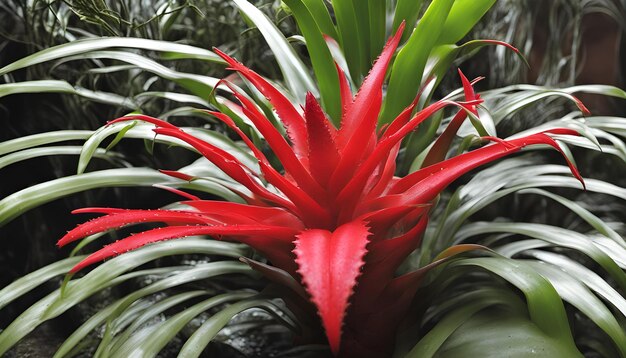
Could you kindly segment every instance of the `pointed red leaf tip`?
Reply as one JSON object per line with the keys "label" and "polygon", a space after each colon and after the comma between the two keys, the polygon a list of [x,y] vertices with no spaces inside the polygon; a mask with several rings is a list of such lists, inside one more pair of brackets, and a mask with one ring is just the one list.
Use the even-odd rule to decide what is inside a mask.
{"label": "pointed red leaf tip", "polygon": [[76,273],[84,268],[101,261],[141,247],[156,242],[198,235],[229,236],[234,236],[271,237],[276,240],[283,239],[291,239],[295,233],[294,229],[277,226],[257,225],[225,225],[211,226],[198,225],[194,226],[171,226],[149,230],[128,237],[108,245],[93,253],[73,267],[69,273]]}
{"label": "pointed red leaf tip", "polygon": [[152,184],[153,187],[165,190],[173,194],[178,195],[187,199],[190,200],[194,201],[201,200],[199,197],[176,188],[170,187],[165,185],[157,184]]}
{"label": "pointed red leaf tip", "polygon": [[340,92],[342,107],[342,118],[348,113],[353,102],[353,97],[351,89],[346,77],[346,75],[339,65],[335,62],[336,67],[339,79],[340,87]]}
{"label": "pointed red leaf tip", "polygon": [[573,97],[573,98],[577,107],[578,107],[581,112],[582,112],[583,116],[587,116],[591,115],[591,113],[581,100],[574,96]]}
{"label": "pointed red leaf tip", "polygon": [[[383,203],[392,199],[396,201],[397,205],[409,205],[413,203],[424,203],[433,199],[451,183],[462,175],[480,166],[516,152],[527,146],[541,144],[550,145],[563,154],[573,175],[585,186],[583,179],[574,165],[569,161],[560,147],[548,134],[564,134],[577,135],[575,130],[561,128],[546,131],[519,138],[502,141],[471,151],[419,170],[399,180],[389,191],[390,195],[373,200],[370,206],[376,207],[375,202]],[[395,193],[399,194],[394,198]]]}
{"label": "pointed red leaf tip", "polygon": [[369,145],[375,143],[376,137],[376,129],[379,115],[382,104],[382,88],[389,64],[401,39],[404,28],[404,21],[399,27],[395,35],[388,40],[381,54],[378,58],[367,76],[349,108],[350,109],[342,119],[337,141],[341,156],[338,164],[330,182],[330,187],[334,190],[340,189],[347,181],[353,173],[356,166],[367,154]]}
{"label": "pointed red leaf tip", "polygon": [[62,237],[57,244],[60,248],[72,242],[93,234],[119,228],[127,225],[152,222],[177,222],[191,225],[212,224],[216,223],[216,221],[199,213],[183,211],[163,210],[124,210],[120,211],[114,211],[104,216],[82,223]]}
{"label": "pointed red leaf tip", "polygon": [[[375,130],[382,101],[382,87],[389,64],[401,39],[405,24],[402,22],[395,35],[388,40],[382,52],[376,61],[373,66],[356,95],[350,109],[342,119],[341,127],[339,133],[339,142],[343,147],[354,140],[363,141],[367,141],[371,133]],[[347,149],[362,151],[363,147]]]}
{"label": "pointed red leaf tip", "polygon": [[310,169],[312,176],[316,178],[320,185],[326,185],[339,159],[339,155],[334,138],[336,133],[335,129],[325,115],[321,107],[315,98],[313,94],[309,92],[306,97],[305,114],[309,146],[308,157]]}
{"label": "pointed red leaf tip", "polygon": [[195,177],[178,171],[166,170],[159,169],[158,171],[166,175],[185,181],[191,181],[196,178]]}
{"label": "pointed red leaf tip", "polygon": [[95,207],[87,207],[85,208],[81,208],[71,211],[72,214],[83,214],[87,213],[92,214],[110,214],[124,212],[128,211],[128,209],[115,208]]}
{"label": "pointed red leaf tip", "polygon": [[285,127],[287,134],[293,145],[296,155],[301,156],[306,155],[307,142],[305,126],[303,118],[287,97],[261,76],[217,48],[213,47],[213,51],[230,65],[232,70],[235,70],[252,83],[268,100],[272,105]]}
{"label": "pointed red leaf tip", "polygon": [[[472,84],[467,78],[461,70],[459,67],[458,72],[462,82],[465,98],[466,101],[470,101],[477,100],[478,96],[476,95]],[[477,114],[476,107],[477,106],[470,106],[472,113]]]}
{"label": "pointed red leaf tip", "polygon": [[337,355],[340,347],[342,326],[351,295],[357,282],[357,278],[361,273],[361,268],[364,264],[363,258],[367,252],[366,248],[370,232],[364,221],[353,221],[339,227],[333,232],[317,229],[304,231],[298,235],[295,243],[296,247],[294,251],[302,280],[319,312],[333,354]]}
{"label": "pointed red leaf tip", "polygon": [[154,124],[160,127],[177,129],[178,127],[170,123],[160,119],[146,115],[134,114],[131,115],[120,117],[111,121],[107,122],[107,126],[115,123],[122,122],[126,121],[139,120]]}
{"label": "pointed red leaf tip", "polygon": [[521,54],[520,50],[508,43],[503,41],[487,39],[484,39],[479,41],[495,45],[503,46],[518,54]]}
{"label": "pointed red leaf tip", "polygon": [[[462,108],[453,118],[444,131],[435,142],[427,154],[423,162],[422,167],[426,167],[444,160],[457,132],[467,117],[467,114]],[[473,85],[484,78],[480,77],[470,82],[459,67],[458,72],[462,82],[466,102],[468,101],[480,100],[480,96],[475,93]],[[474,115],[478,116],[478,112],[475,104],[467,107]]]}

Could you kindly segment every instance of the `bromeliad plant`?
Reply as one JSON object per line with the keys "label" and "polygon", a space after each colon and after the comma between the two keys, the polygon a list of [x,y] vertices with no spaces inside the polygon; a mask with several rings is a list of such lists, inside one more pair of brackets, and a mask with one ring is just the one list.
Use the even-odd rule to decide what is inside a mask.
{"label": "bromeliad plant", "polygon": [[[144,121],[156,125],[154,132],[159,136],[174,137],[190,145],[240,185],[231,189],[246,200],[246,204],[201,199],[182,192],[190,200],[181,202],[190,209],[164,210],[132,210],[105,208],[82,208],[75,213],[97,213],[106,215],[80,225],[62,238],[57,244],[63,246],[93,234],[134,224],[153,222],[166,223],[166,226],[141,232],[110,244],[83,259],[70,270],[74,273],[103,260],[158,241],[201,235],[247,244],[265,256],[272,266],[245,259],[253,268],[291,289],[291,293],[284,296],[288,306],[305,314],[317,311],[330,348],[335,355],[350,357],[378,357],[392,355],[397,328],[405,316],[426,273],[456,253],[483,248],[477,245],[456,245],[443,252],[436,261],[418,270],[396,277],[395,272],[409,254],[419,247],[431,209],[440,192],[459,177],[477,167],[516,152],[527,146],[545,144],[562,151],[552,135],[579,135],[572,129],[553,129],[514,139],[483,138],[494,143],[445,160],[450,139],[466,117],[476,119],[478,106],[482,101],[472,88],[472,83],[460,72],[465,98],[464,103],[443,99],[413,113],[419,97],[386,126],[378,128],[386,72],[402,36],[402,26],[388,42],[354,98],[343,71],[337,66],[340,83],[342,108],[340,125],[337,129],[310,92],[302,110],[290,102],[285,95],[262,77],[219,50],[215,50],[229,65],[263,94],[272,105],[286,130],[287,139],[256,105],[227,81],[221,81],[240,102],[239,110],[251,121],[280,162],[280,167],[272,165],[264,152],[224,113],[208,112],[239,135],[259,162],[260,175],[231,154],[165,121],[142,115],[130,115],[110,122]],[[436,143],[425,161],[430,165],[403,177],[395,177],[396,161],[402,140],[428,118],[446,107],[458,107],[458,114]],[[183,172],[162,171],[171,176],[188,181],[203,180]],[[568,161],[572,173],[582,182],[576,168]],[[309,303],[313,305],[312,310],[304,309]]]}
{"label": "bromeliad plant", "polygon": [[[429,107],[434,89],[459,55],[464,58],[489,41],[459,42],[496,0],[369,0],[366,7],[347,0],[284,0],[303,35],[290,43],[258,8],[244,0],[232,0],[269,43],[283,75],[284,96],[234,60],[200,48],[170,42],[122,38],[91,38],[50,48],[0,69],[0,75],[51,60],[102,59],[115,61],[111,66],[94,61],[103,77],[119,71],[139,71],[164,84],[167,92],[121,93],[127,99],[154,98],[222,111],[210,114],[184,106],[163,112],[141,104],[126,108],[168,120],[178,115],[217,118],[226,124],[215,128],[178,128],[147,116],[129,116],[97,131],[58,131],[0,142],[0,168],[36,156],[80,153],[78,173],[24,189],[0,200],[0,225],[39,205],[80,191],[113,186],[149,186],[156,183],[215,195],[229,202],[205,201],[175,189],[190,200],[159,210],[83,209],[78,211],[108,214],[73,231],[61,244],[88,235],[66,258],[27,275],[0,290],[0,309],[56,276],[153,241],[161,241],[112,258],[32,304],[0,333],[0,356],[7,352],[37,327],[77,306],[79,310],[91,296],[142,277],[150,282],[113,292],[104,308],[85,318],[55,353],[55,358],[70,355],[86,346],[96,357],[158,356],[169,342],[188,336],[179,356],[199,357],[210,340],[227,341],[216,334],[236,314],[252,307],[262,308],[276,319],[253,324],[256,330],[277,322],[293,327],[291,312],[297,314],[302,343],[328,341],[339,355],[387,355],[412,357],[523,356],[539,351],[548,356],[574,357],[584,353],[626,357],[626,337],[623,330],[626,242],[621,238],[619,223],[609,222],[606,202],[593,208],[540,188],[581,188],[568,167],[542,163],[542,156],[527,154],[505,159],[443,192],[449,181],[476,166],[520,150],[525,145],[560,142],[601,149],[626,161],[624,118],[587,118],[586,126],[576,113],[504,140],[492,138],[509,116],[544,98],[572,98],[571,93],[589,91],[626,98],[624,91],[608,86],[589,86],[555,90],[524,85],[476,93],[462,76],[463,88]],[[113,161],[119,168],[87,172],[89,159],[118,157],[110,149],[123,137],[195,148],[207,157],[176,171],[158,171]],[[191,58],[230,65],[258,89],[248,92],[254,104],[231,83],[181,70],[177,63],[163,60]],[[99,100],[112,98],[62,81],[29,81],[0,85],[0,95],[40,91],[68,92]],[[110,229],[135,223],[167,223],[166,227],[140,233],[107,247],[87,260],[79,253]],[[626,189],[597,180],[586,178],[587,191],[626,200]],[[391,61],[398,34],[368,77],[369,66],[383,48],[386,34],[399,28],[404,19],[411,31],[405,31]],[[290,45],[304,38],[315,79]],[[218,131],[227,126],[256,145],[232,141]],[[480,244],[494,251],[488,258],[453,254],[483,248]],[[551,226],[544,216],[556,212],[561,204],[570,212]],[[445,124],[435,112],[447,106],[460,108]],[[38,146],[88,139],[83,148]],[[208,258],[209,262],[190,261],[186,257],[155,261],[160,258],[184,254]],[[488,211],[510,198],[515,203],[491,217]],[[276,283],[257,296],[252,288],[266,287],[258,272]],[[513,209],[531,201],[532,207],[522,219]],[[484,143],[484,139],[497,142],[450,159],[444,159]],[[381,106],[379,101],[386,63],[390,69]],[[106,150],[97,147],[108,135],[119,133]],[[271,263],[252,261],[251,245]],[[197,233],[224,240],[193,238],[167,240]],[[205,98],[218,85],[229,94]],[[563,128],[573,128],[595,141],[595,145]],[[280,354],[300,357],[310,346]],[[466,116],[482,138],[464,128]],[[290,309],[272,299],[278,291]],[[201,314],[200,327],[186,324]],[[287,130],[287,139],[275,117],[276,113]],[[216,277],[228,274],[227,287]],[[354,100],[350,90],[363,86]],[[145,51],[157,51],[162,57],[148,56]],[[231,104],[233,91],[241,105]],[[227,334],[232,335],[238,324],[232,323]],[[465,92],[465,102],[452,102]]]}

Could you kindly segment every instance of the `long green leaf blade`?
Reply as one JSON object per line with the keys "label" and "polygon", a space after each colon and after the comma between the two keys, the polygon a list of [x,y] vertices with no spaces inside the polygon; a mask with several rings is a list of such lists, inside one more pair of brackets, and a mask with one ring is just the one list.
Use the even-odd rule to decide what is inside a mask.
{"label": "long green leaf blade", "polygon": [[362,63],[360,44],[361,43],[358,24],[358,20],[356,17],[357,12],[354,9],[352,0],[333,0],[332,3],[336,18],[340,44],[347,62],[351,77],[355,84],[360,84],[363,76],[362,68],[364,67]]}
{"label": "long green leaf blade", "polygon": [[330,51],[324,39],[321,27],[304,1],[300,0],[284,0],[285,4],[290,8],[306,40],[308,50],[317,80],[324,108],[337,125],[341,118],[342,107],[339,86],[339,77]]}
{"label": "long green leaf blade", "polygon": [[86,39],[77,40],[69,43],[48,48],[14,62],[0,69],[0,76],[16,70],[42,63],[67,57],[110,48],[129,48],[163,52],[168,52],[185,54],[198,56],[200,58],[213,62],[224,64],[224,61],[212,52],[207,50],[187,45],[164,41],[135,38],[115,37],[104,38]]}
{"label": "long green leaf blade", "polygon": [[478,22],[497,0],[456,0],[445,22],[444,29],[441,33],[438,42],[440,44],[453,44],[461,40]]}
{"label": "long green leaf blade", "polygon": [[310,76],[307,68],[298,57],[288,41],[275,25],[268,19],[266,15],[246,0],[233,0],[242,13],[255,24],[267,42],[275,56],[290,92],[298,101],[301,105],[305,103],[305,96],[307,91],[311,92],[317,95],[317,88],[314,81]]}
{"label": "long green leaf blade", "polygon": [[387,123],[394,119],[397,115],[413,101],[419,90],[426,62],[433,47],[437,44],[437,40],[444,28],[444,23],[455,0],[434,0],[428,8],[404,47],[400,50],[392,67],[387,94],[381,116],[382,123]]}

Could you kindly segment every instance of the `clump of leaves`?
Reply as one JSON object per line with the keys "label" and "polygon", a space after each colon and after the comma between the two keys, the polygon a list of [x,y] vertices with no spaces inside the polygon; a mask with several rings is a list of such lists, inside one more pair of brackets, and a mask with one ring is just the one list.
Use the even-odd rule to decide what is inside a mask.
{"label": "clump of leaves", "polygon": [[[154,124],[156,135],[173,137],[188,143],[245,189],[231,187],[248,202],[244,204],[199,199],[184,193],[190,200],[183,202],[190,210],[130,210],[106,208],[82,208],[76,213],[98,213],[106,215],[80,225],[61,239],[58,245],[63,246],[92,234],[137,223],[160,222],[168,226],[141,232],[110,244],[90,255],[71,269],[72,274],[100,261],[154,242],[196,235],[205,235],[249,245],[264,255],[273,266],[245,260],[255,269],[293,289],[285,300],[293,307],[301,307],[310,301],[318,313],[328,342],[334,354],[348,357],[387,356],[391,354],[398,323],[404,318],[425,273],[457,253],[483,248],[477,245],[456,245],[446,250],[432,264],[397,277],[394,273],[407,256],[419,247],[428,219],[429,211],[438,194],[460,176],[481,165],[514,153],[527,146],[545,144],[562,151],[551,135],[578,135],[572,129],[553,129],[510,140],[488,137],[484,139],[495,143],[445,160],[447,135],[442,135],[427,159],[430,165],[401,178],[395,176],[396,160],[402,140],[427,118],[446,107],[459,107],[459,112],[450,132],[453,136],[460,121],[477,116],[476,106],[482,102],[469,81],[461,74],[465,96],[465,102],[440,100],[413,114],[418,98],[387,126],[378,130],[377,126],[382,104],[382,89],[387,68],[402,36],[403,25],[388,42],[354,98],[351,93],[345,74],[337,67],[341,88],[342,114],[339,128],[335,127],[313,95],[309,94],[302,112],[289,101],[286,96],[260,76],[220,51],[216,52],[268,99],[285,127],[288,138],[284,137],[257,106],[227,81],[222,81],[240,102],[239,110],[251,121],[279,160],[284,171],[275,168],[264,154],[230,117],[223,113],[209,112],[241,136],[258,161],[260,176],[229,153],[165,121],[142,115],[134,115],[116,119],[113,123],[138,120]],[[164,171],[169,175],[186,180],[201,180],[185,173]],[[582,182],[576,168],[569,162],[572,173]]]}

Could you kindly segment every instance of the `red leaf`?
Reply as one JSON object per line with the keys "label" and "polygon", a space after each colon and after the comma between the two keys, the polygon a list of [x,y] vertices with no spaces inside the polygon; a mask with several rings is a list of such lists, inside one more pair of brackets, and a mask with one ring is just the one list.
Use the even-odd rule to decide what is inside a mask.
{"label": "red leaf", "polygon": [[373,135],[375,139],[377,122],[382,102],[382,87],[388,66],[399,43],[404,27],[404,22],[399,28],[397,32],[388,42],[363,83],[346,115],[342,120],[341,127],[338,133],[338,143],[342,156],[332,179],[331,188],[337,188],[345,183],[346,179],[354,172],[354,168],[359,164],[364,154],[364,151]]}
{"label": "red leaf", "polygon": [[[561,151],[556,142],[545,133],[538,133],[524,137],[495,143],[449,159],[418,171],[400,180],[390,191],[391,196],[375,199],[376,204],[370,206],[375,208],[379,206],[386,207],[393,196],[393,205],[408,205],[412,203],[424,203],[431,200],[448,185],[462,175],[477,167],[516,152],[526,146],[538,144],[547,144]],[[584,181],[573,164],[568,159],[568,164],[574,176],[584,185]],[[577,132],[565,129],[555,129],[547,132],[557,134],[573,134]]]}
{"label": "red leaf", "polygon": [[[360,324],[366,323],[371,314],[382,309],[377,302],[390,283],[393,282],[395,272],[400,264],[403,262],[410,253],[417,249],[420,243],[428,221],[428,217],[425,214],[418,223],[408,231],[399,237],[383,240],[370,244],[365,266],[363,271],[363,275],[359,280],[359,288],[354,298],[354,307],[351,316],[351,320]],[[395,302],[386,302],[386,304],[393,305]]]}
{"label": "red leaf", "polygon": [[[466,101],[470,101],[479,99],[479,97],[475,92],[473,88],[472,84],[463,73],[459,68],[458,72],[462,82],[465,97]],[[477,110],[476,110],[475,106],[470,106],[469,108],[472,113],[477,114]]]}
{"label": "red leaf", "polygon": [[304,120],[298,111],[284,95],[268,82],[264,78],[218,49],[212,48],[218,55],[228,62],[232,69],[239,73],[247,79],[270,101],[284,125],[290,139],[294,146],[294,150],[298,156],[305,156],[308,147]]}
{"label": "red leaf", "polygon": [[150,123],[154,124],[160,127],[177,129],[178,127],[170,123],[154,117],[143,115],[137,114],[133,114],[135,115],[130,115],[118,118],[111,121],[107,122],[107,125],[109,125],[120,122],[135,120],[139,120]]}
{"label": "red leaf", "polygon": [[177,171],[167,170],[163,170],[159,169],[158,171],[164,174],[181,180],[190,182],[196,178],[196,177]]}
{"label": "red leaf", "polygon": [[351,109],[342,120],[341,127],[339,133],[339,145],[346,146],[352,139],[359,140],[367,139],[375,130],[382,100],[382,86],[384,81],[388,66],[393,56],[401,38],[404,27],[403,23],[394,36],[389,39],[385,47],[373,66],[354,99]]}
{"label": "red leaf", "polygon": [[174,137],[182,140],[191,145],[210,161],[217,166],[228,175],[257,195],[284,207],[292,208],[297,211],[293,204],[281,197],[267,190],[251,177],[251,171],[237,160],[233,155],[219,148],[201,140],[179,129],[167,128],[156,128],[155,133]]}
{"label": "red leaf", "polygon": [[332,125],[327,118],[315,98],[311,93],[307,93],[305,111],[305,117],[307,128],[309,147],[308,158],[311,173],[321,185],[326,185],[331,175],[335,168],[339,158],[339,154],[331,130]]}
{"label": "red leaf", "polygon": [[265,138],[272,149],[283,165],[287,174],[291,175],[301,188],[316,199],[325,197],[325,192],[311,176],[303,164],[304,161],[307,157],[308,152],[304,152],[303,156],[299,158],[283,137],[267,118],[261,113],[253,103],[244,96],[237,92],[235,88],[231,87],[228,82],[224,82],[233,92],[233,93],[242,104],[242,109],[244,113],[254,124],[259,131]]}
{"label": "red leaf", "polygon": [[217,112],[208,111],[206,112],[213,115],[235,131],[252,151],[255,156],[259,161],[259,165],[262,172],[267,180],[284,194],[294,203],[296,207],[291,209],[300,211],[304,214],[303,217],[308,218],[308,222],[312,224],[321,222],[321,226],[325,227],[329,225],[331,220],[326,211],[307,193],[296,186],[284,177],[273,168],[265,156],[252,142],[235,124],[227,115]]}
{"label": "red leaf", "polygon": [[296,247],[294,251],[299,268],[298,272],[302,275],[302,280],[319,312],[332,352],[337,354],[340,346],[342,325],[350,297],[359,276],[361,267],[364,263],[363,258],[367,252],[366,247],[370,233],[365,223],[354,221],[341,226],[333,232],[322,230],[311,230],[305,231],[298,235],[295,243]]}
{"label": "red leaf", "polygon": [[[412,119],[407,122],[405,116],[407,112],[410,113],[409,107],[394,120],[374,150],[359,168],[355,174],[350,176],[348,184],[344,186],[338,196],[338,201],[351,204],[356,204],[356,198],[360,195],[368,181],[371,174],[382,160],[386,160],[405,136],[408,134],[422,122],[442,108],[450,105],[463,106],[468,104],[464,104],[448,101],[438,101],[429,106],[416,114]],[[399,123],[407,123],[400,127]]]}
{"label": "red leaf", "polygon": [[171,187],[164,185],[158,184],[154,184],[151,186],[168,191],[176,195],[182,196],[183,197],[189,200],[201,200],[200,198],[196,196],[176,188]]}
{"label": "red leaf", "polygon": [[342,118],[345,117],[350,110],[350,108],[353,102],[353,97],[351,89],[346,77],[346,75],[339,65],[335,63],[337,70],[339,79],[340,87],[340,92],[342,107]]}
{"label": "red leaf", "polygon": [[284,209],[275,207],[263,207],[230,202],[205,200],[199,201],[187,201],[182,203],[190,206],[207,215],[219,214],[226,215],[235,215],[244,216],[257,222],[272,225],[285,226],[300,230],[304,228],[302,222],[294,215],[290,212]]}
{"label": "red leaf", "polygon": [[393,279],[385,289],[376,302],[372,304],[373,309],[365,319],[355,321],[356,315],[352,315],[350,324],[353,329],[349,331],[354,334],[350,337],[356,347],[345,347],[346,351],[360,347],[363,352],[382,351],[377,356],[384,356],[391,355],[391,351],[384,353],[393,342],[398,324],[407,319],[406,311],[413,300],[420,283],[427,273],[434,268],[446,262],[459,254],[469,251],[487,249],[479,245],[458,245],[450,248],[441,253],[432,263],[412,272]]}
{"label": "red leaf", "polygon": [[[366,212],[357,218],[357,220],[361,220],[367,222],[372,234],[372,240],[384,239],[389,229],[393,226],[410,212],[416,209],[416,206],[392,206],[379,210]],[[425,211],[425,208],[421,209]]]}
{"label": "red leaf", "polygon": [[255,225],[238,225],[234,226],[173,226],[155,229],[136,234],[108,245],[92,254],[80,262],[69,271],[75,273],[88,266],[106,259],[138,248],[151,243],[178,238],[199,235],[255,236],[270,237],[274,240],[286,240],[290,242],[297,231],[290,228]]}
{"label": "red leaf", "polygon": [[254,180],[250,175],[251,171],[229,153],[211,144],[201,140],[183,131],[179,128],[165,121],[152,117],[140,115],[134,115],[118,118],[108,123],[110,124],[124,121],[137,120],[142,120],[156,125],[155,133],[159,134],[168,135],[182,140],[191,145],[210,161],[217,166],[228,175],[247,188],[253,193],[261,197],[284,207],[290,208],[297,211],[295,206],[287,200],[269,191]]}
{"label": "red leaf", "polygon": [[[378,175],[378,180],[373,182],[374,187],[368,194],[368,196],[375,197],[384,191],[394,174],[396,166],[396,158],[400,148],[400,141],[389,149],[386,156],[384,151],[377,147],[371,155],[359,169],[356,174],[341,191],[337,200],[349,203],[355,203],[357,198],[365,188],[370,179],[372,171],[373,173],[376,166],[383,165],[382,171]],[[413,102],[409,107],[402,111],[387,129],[386,134],[390,132],[393,133],[405,125],[411,117],[411,114],[417,102]]]}
{"label": "red leaf", "polygon": [[453,118],[444,131],[434,143],[423,162],[422,167],[426,167],[437,163],[445,159],[447,153],[454,139],[455,135],[468,115],[465,111],[461,110]]}
{"label": "red leaf", "polygon": [[[455,135],[458,131],[464,121],[467,117],[467,113],[463,110],[460,110],[448,125],[444,131],[434,143],[423,162],[422,167],[428,166],[444,160],[447,153],[453,141]],[[458,71],[461,78],[464,90],[466,101],[475,100],[479,98],[474,91],[472,85],[460,69]],[[478,113],[474,105],[467,108],[474,114],[477,115]]]}
{"label": "red leaf", "polygon": [[[164,222],[173,221],[181,223],[198,225],[201,224],[213,224],[220,223],[211,218],[198,213],[181,211],[163,210],[125,210],[118,212],[94,219],[79,225],[74,229],[69,232],[58,241],[57,245],[61,247],[86,236],[131,224],[135,224],[151,222]],[[85,210],[80,212],[86,212]]]}
{"label": "red leaf", "polygon": [[116,213],[125,212],[129,210],[127,209],[116,208],[96,207],[89,207],[85,208],[81,208],[70,211],[73,214],[95,213],[102,214],[112,214]]}

